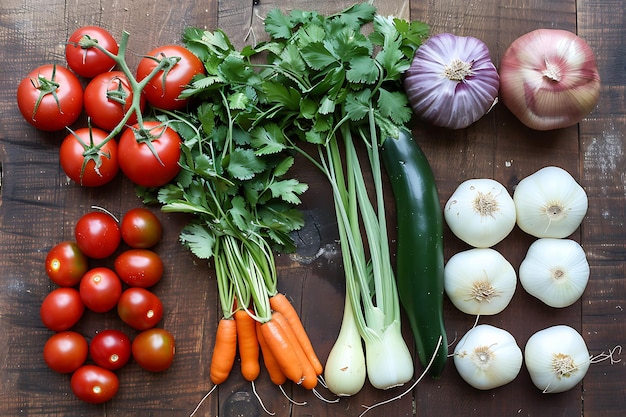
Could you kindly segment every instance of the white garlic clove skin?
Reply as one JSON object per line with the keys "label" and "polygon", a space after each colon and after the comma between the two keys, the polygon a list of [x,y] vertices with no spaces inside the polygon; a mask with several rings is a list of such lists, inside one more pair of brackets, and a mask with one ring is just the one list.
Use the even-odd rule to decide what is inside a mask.
{"label": "white garlic clove skin", "polygon": [[523,362],[522,352],[514,337],[508,331],[489,325],[483,324],[475,327],[468,331],[459,342],[454,351],[454,364],[459,374],[465,381],[476,389],[487,390],[499,387],[509,383],[515,379],[519,373]]}
{"label": "white garlic clove skin", "polygon": [[507,307],[514,295],[517,283],[517,277],[514,267],[499,252],[490,248],[474,248],[453,255],[448,261],[444,268],[444,289],[451,302],[461,311],[467,314],[478,315],[494,315],[499,313]]}
{"label": "white garlic clove skin", "polygon": [[525,258],[520,265],[519,272],[520,283],[527,292],[549,306],[556,308],[563,308],[571,305],[581,297],[589,280],[590,270],[584,250],[577,242],[567,239],[544,238],[537,240],[531,244]]}
{"label": "white garlic clove skin", "polygon": [[537,238],[564,238],[569,236],[580,226],[588,208],[588,199],[585,191],[568,172],[559,167],[549,166],[541,169],[521,180],[516,187],[513,194],[513,198],[516,209],[517,223],[521,230]]}
{"label": "white garlic clove skin", "polygon": [[479,248],[492,247],[504,239],[514,228],[516,221],[516,211],[513,199],[502,184],[492,179],[483,178],[466,180],[458,186],[446,203],[444,210],[444,217],[452,232],[460,239],[471,246]]}
{"label": "white garlic clove skin", "polygon": [[557,325],[538,331],[530,337],[525,346],[524,355],[526,365],[534,385],[544,393],[558,393],[570,390],[578,384],[585,377],[591,362],[589,352],[582,336],[574,329],[565,325]]}

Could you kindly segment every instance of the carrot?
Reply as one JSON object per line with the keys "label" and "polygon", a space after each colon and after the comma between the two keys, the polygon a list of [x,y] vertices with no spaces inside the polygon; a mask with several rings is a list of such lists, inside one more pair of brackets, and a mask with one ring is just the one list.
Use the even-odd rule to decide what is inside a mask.
{"label": "carrot", "polygon": [[256,326],[257,336],[263,358],[263,362],[272,382],[277,385],[281,385],[286,382],[287,378],[270,350],[261,330],[261,323],[258,321],[256,321]]}
{"label": "carrot", "polygon": [[296,335],[287,319],[282,313],[275,311],[272,315],[272,320],[276,321],[284,330],[288,341],[294,348],[297,357],[302,366],[303,373],[303,377],[299,384],[306,389],[312,390],[317,384],[317,379],[318,375],[315,370],[313,365],[309,360],[306,354],[298,342]]}
{"label": "carrot", "polygon": [[281,313],[286,318],[294,332],[298,342],[304,351],[309,361],[312,365],[317,375],[321,375],[323,372],[323,367],[315,352],[315,351],[304,327],[296,311],[293,306],[284,294],[278,293],[271,297],[270,298],[270,305],[272,309]]}
{"label": "carrot", "polygon": [[282,326],[277,323],[274,319],[274,312],[271,319],[261,325],[262,336],[266,342],[269,349],[287,378],[297,383],[301,381],[303,377],[303,369],[295,350],[288,340],[286,333]]}
{"label": "carrot", "polygon": [[216,333],[215,345],[213,350],[210,368],[210,380],[216,385],[223,383],[227,379],[234,364],[237,348],[237,326],[235,320],[231,319],[222,318],[219,323]]}
{"label": "carrot", "polygon": [[256,332],[256,320],[248,314],[245,310],[239,309],[234,313],[237,331],[237,338],[241,363],[241,372],[244,378],[249,381],[255,381],[260,372],[259,357],[259,344]]}

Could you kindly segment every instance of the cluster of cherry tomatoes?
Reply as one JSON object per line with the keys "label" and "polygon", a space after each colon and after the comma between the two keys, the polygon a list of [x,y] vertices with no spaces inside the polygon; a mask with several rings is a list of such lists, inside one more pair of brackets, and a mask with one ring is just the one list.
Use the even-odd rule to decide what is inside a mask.
{"label": "cluster of cherry tomatoes", "polygon": [[172,180],[180,170],[179,164],[181,137],[167,125],[155,120],[144,120],[143,113],[147,103],[155,109],[177,110],[187,105],[187,100],[178,98],[195,75],[204,72],[204,64],[192,53],[180,45],[167,45],[156,48],[140,60],[134,75],[124,60],[125,43],[120,45],[107,30],[94,26],[85,26],[75,31],[67,41],[65,52],[67,66],[52,64],[43,65],[30,72],[20,83],[17,90],[17,103],[23,117],[36,128],[47,131],[55,131],[67,128],[76,122],[84,111],[88,117],[88,125],[70,131],[60,146],[60,163],[67,176],[75,182],[85,186],[98,186],[108,183],[121,171],[135,184],[146,187],[158,187]]}
{"label": "cluster of cherry tomatoes", "polygon": [[[123,367],[132,357],[139,366],[148,371],[159,372],[168,369],[173,361],[175,352],[175,339],[167,330],[155,327],[163,315],[163,306],[158,296],[148,288],[159,282],[163,274],[163,261],[151,248],[161,240],[162,226],[158,218],[147,208],[135,208],[127,211],[120,223],[106,211],[92,211],[82,216],[75,225],[75,241],[62,242],[53,247],[46,256],[45,265],[48,276],[58,287],[50,292],[41,303],[40,313],[43,324],[55,332],[44,345],[43,354],[45,362],[52,370],[62,373],[72,373],[70,384],[72,390],[79,399],[92,403],[102,403],[112,398],[119,390],[119,379],[114,371]],[[98,332],[88,342],[86,337],[73,329],[87,309],[100,314],[116,309],[119,318],[137,334],[132,341],[126,332],[108,328]],[[90,260],[110,258],[117,251],[123,241],[128,246],[115,257],[113,268],[103,266],[89,267]],[[89,357],[93,363],[87,363]]]}

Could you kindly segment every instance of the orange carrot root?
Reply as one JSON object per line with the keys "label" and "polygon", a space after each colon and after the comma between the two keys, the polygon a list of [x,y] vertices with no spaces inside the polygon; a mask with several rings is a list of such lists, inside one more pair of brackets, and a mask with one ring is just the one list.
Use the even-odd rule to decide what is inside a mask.
{"label": "orange carrot root", "polygon": [[270,298],[270,305],[272,309],[281,313],[289,323],[294,332],[299,343],[313,367],[317,375],[321,375],[323,372],[323,366],[316,354],[309,337],[294,307],[284,294],[278,293]]}
{"label": "orange carrot root", "polygon": [[215,345],[213,350],[210,368],[210,380],[216,385],[223,383],[228,377],[234,364],[237,348],[237,325],[235,320],[224,318],[220,320],[216,333]]}
{"label": "orange carrot root", "polygon": [[297,336],[289,323],[282,313],[275,311],[272,315],[272,320],[277,322],[284,330],[289,343],[293,346],[298,360],[302,367],[303,373],[303,377],[300,384],[303,388],[311,390],[317,385],[317,374],[313,365],[299,343]]}
{"label": "orange carrot root", "polygon": [[234,315],[237,329],[237,338],[241,363],[241,372],[244,378],[249,381],[255,381],[260,372],[259,355],[259,345],[256,333],[256,320],[245,311],[240,309],[236,311]]}
{"label": "orange carrot root", "polygon": [[262,336],[268,345],[269,349],[287,378],[299,384],[303,377],[303,369],[299,359],[294,348],[290,343],[287,337],[285,330],[274,319],[272,314],[272,319],[262,324],[261,327]]}
{"label": "orange carrot root", "polygon": [[278,362],[274,356],[269,348],[261,330],[261,323],[257,321],[256,324],[257,336],[262,354],[264,364],[272,382],[277,385],[281,385],[285,383],[287,379]]}

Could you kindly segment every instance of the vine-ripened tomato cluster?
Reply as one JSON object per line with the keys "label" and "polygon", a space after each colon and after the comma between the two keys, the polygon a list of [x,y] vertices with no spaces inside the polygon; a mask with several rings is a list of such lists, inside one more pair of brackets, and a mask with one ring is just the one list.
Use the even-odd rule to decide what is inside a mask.
{"label": "vine-ripened tomato cluster", "polygon": [[[160,281],[164,271],[162,259],[152,248],[161,240],[162,226],[159,220],[149,209],[141,207],[128,210],[120,222],[107,212],[98,210],[84,214],[75,224],[75,241],[65,241],[57,244],[47,254],[45,264],[47,275],[56,286],[41,303],[40,314],[45,326],[55,332],[44,345],[43,357],[50,369],[60,373],[71,374],[70,386],[75,395],[86,402],[100,403],[110,400],[119,390],[119,379],[115,372],[127,364],[131,358],[143,369],[154,372],[167,370],[173,361],[175,352],[175,339],[166,329],[156,327],[163,317],[163,306],[160,299],[150,288]],[[73,329],[87,310],[102,314],[113,310],[135,335],[132,341],[127,332],[115,329],[103,329],[90,338]],[[114,258],[112,267],[90,265],[90,261],[110,259],[123,244],[128,245]]]}
{"label": "vine-ripened tomato cluster", "polygon": [[[60,164],[67,176],[79,185],[92,187],[104,185],[114,179],[120,170],[135,184],[146,187],[158,187],[172,180],[181,171],[179,165],[181,138],[166,122],[159,120],[154,110],[176,111],[186,106],[188,100],[179,97],[195,75],[205,72],[200,59],[187,49],[178,45],[166,45],[155,48],[143,57],[134,72],[126,65],[125,56],[128,34],[124,33],[119,45],[108,31],[95,25],[78,28],[68,39],[65,51],[65,65],[47,64],[34,69],[20,83],[17,90],[17,104],[24,119],[40,130],[55,131],[67,128],[69,132],[60,145]],[[69,128],[85,113],[88,123],[73,130]]]}

